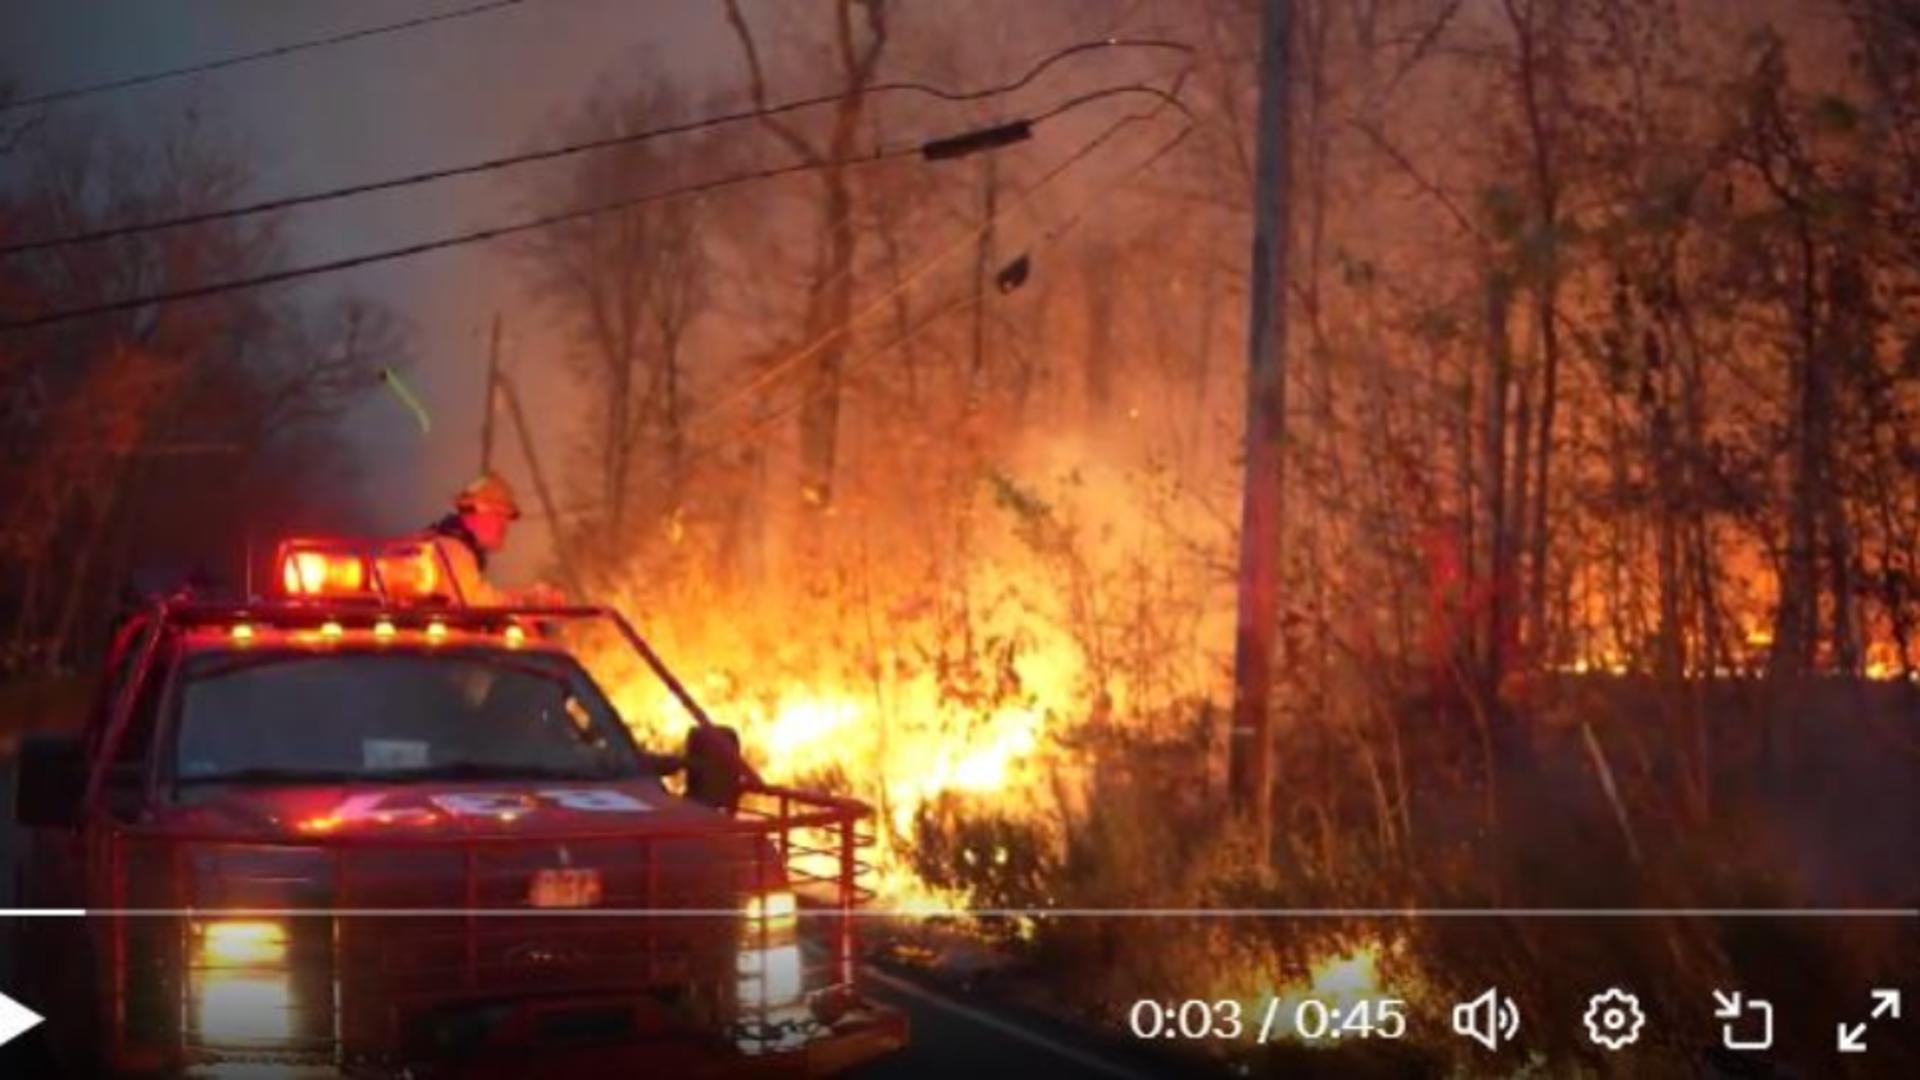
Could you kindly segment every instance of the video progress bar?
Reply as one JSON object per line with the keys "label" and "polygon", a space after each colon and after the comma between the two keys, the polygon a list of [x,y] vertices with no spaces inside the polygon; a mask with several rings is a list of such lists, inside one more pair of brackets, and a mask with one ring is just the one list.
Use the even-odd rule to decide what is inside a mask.
{"label": "video progress bar", "polygon": [[[900,920],[952,918],[997,919],[1234,919],[1307,920],[1374,919],[1382,920],[1467,919],[1614,920],[1665,919],[1920,920],[1920,908],[1885,907],[1811,908],[1565,908],[1543,907],[1493,908],[970,908],[866,908],[850,910],[803,907],[795,913],[798,918]],[[0,908],[0,918],[66,919],[96,917],[154,918],[161,917],[285,918],[300,917],[391,918],[645,917],[708,918],[741,916],[741,908],[533,908],[193,908]]]}

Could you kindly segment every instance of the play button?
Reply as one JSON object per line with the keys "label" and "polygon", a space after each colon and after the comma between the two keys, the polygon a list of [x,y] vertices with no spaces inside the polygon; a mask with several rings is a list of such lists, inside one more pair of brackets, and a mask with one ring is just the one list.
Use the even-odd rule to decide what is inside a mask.
{"label": "play button", "polygon": [[42,1022],[44,1018],[18,1002],[0,992],[0,1046],[6,1045]]}

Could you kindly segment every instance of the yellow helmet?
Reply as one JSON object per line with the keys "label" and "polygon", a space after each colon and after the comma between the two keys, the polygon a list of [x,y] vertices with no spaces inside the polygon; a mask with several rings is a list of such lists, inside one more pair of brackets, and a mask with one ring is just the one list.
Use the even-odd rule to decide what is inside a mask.
{"label": "yellow helmet", "polygon": [[504,479],[489,471],[482,474],[468,484],[454,497],[455,510],[461,513],[499,513],[511,519],[518,519],[521,513],[517,501],[511,488]]}

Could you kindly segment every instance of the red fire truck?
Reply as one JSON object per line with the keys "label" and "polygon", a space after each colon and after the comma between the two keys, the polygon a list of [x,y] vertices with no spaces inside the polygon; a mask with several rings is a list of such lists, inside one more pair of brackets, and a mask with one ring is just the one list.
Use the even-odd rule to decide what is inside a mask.
{"label": "red fire truck", "polygon": [[[180,597],[157,602],[121,628],[84,734],[30,739],[21,749],[16,810],[32,841],[22,885],[27,906],[86,909],[86,918],[38,921],[20,938],[21,979],[8,989],[47,1018],[47,1045],[70,1073],[399,1076],[824,1075],[904,1045],[904,1018],[863,998],[855,986],[855,921],[870,809],[851,800],[764,784],[741,759],[733,732],[712,723],[650,646],[619,613],[602,607],[484,608],[464,605],[439,549],[427,542],[289,541],[277,554],[277,596],[235,604]],[[623,640],[693,719],[681,754],[646,752],[583,666],[561,642],[595,629]]]}

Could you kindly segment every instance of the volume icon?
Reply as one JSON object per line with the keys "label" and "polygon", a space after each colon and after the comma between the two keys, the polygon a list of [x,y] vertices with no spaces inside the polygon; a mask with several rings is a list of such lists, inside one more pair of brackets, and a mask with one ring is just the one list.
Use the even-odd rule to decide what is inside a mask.
{"label": "volume icon", "polygon": [[1473,1000],[1455,1005],[1452,1014],[1452,1025],[1455,1032],[1473,1039],[1490,1050],[1497,1050],[1501,1043],[1513,1039],[1517,1033],[1520,1020],[1519,1011],[1513,999],[1499,993],[1498,988],[1489,988]]}

